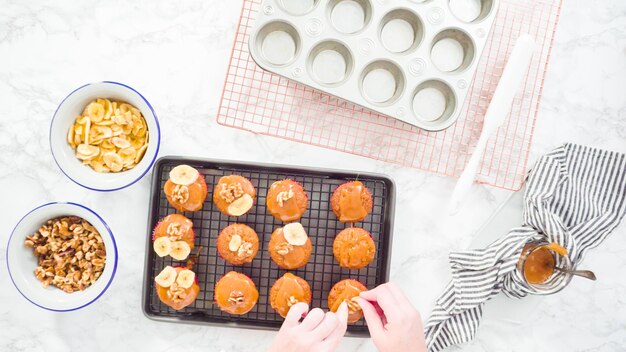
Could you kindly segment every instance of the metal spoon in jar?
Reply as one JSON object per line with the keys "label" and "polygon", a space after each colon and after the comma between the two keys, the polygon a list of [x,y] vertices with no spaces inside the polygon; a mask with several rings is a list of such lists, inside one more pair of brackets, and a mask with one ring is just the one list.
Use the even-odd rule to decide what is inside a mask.
{"label": "metal spoon in jar", "polygon": [[555,266],[555,270],[565,273],[569,274],[586,278],[594,281],[596,280],[596,276],[595,275],[592,271],[588,270],[570,270],[558,267]]}

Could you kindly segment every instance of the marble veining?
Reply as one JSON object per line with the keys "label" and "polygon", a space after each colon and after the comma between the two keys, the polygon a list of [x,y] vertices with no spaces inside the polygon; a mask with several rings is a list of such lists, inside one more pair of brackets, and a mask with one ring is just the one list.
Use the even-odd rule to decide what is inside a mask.
{"label": "marble veining", "polygon": [[[242,1],[94,1],[61,1],[49,2],[0,0],[0,265],[0,345],[1,351],[67,351],[142,350],[165,351],[178,347],[187,351],[257,351],[271,343],[274,332],[153,322],[141,313],[141,296],[150,176],[126,189],[112,193],[90,192],[70,182],[55,166],[48,144],[48,127],[55,109],[66,94],[84,83],[106,79],[127,83],[140,91],[152,103],[163,127],[161,155],[181,155],[299,165],[310,165],[380,172],[392,175],[398,187],[391,273],[426,319],[435,299],[449,279],[448,251],[468,247],[473,234],[510,193],[487,186],[475,186],[465,206],[454,219],[444,214],[455,180],[368,159],[218,126],[215,119]],[[626,152],[626,44],[626,6],[622,0],[564,1],[539,112],[530,160],[566,141]],[[117,239],[120,259],[117,276],[107,293],[96,303],[77,312],[61,314],[44,311],[27,302],[13,288],[7,274],[5,258],[6,243],[14,224],[30,209],[45,202],[62,200],[77,201],[95,209],[109,224]],[[626,348],[626,284],[623,279],[626,266],[626,226],[622,226],[598,248],[590,252],[583,265],[596,271],[598,282],[576,280],[560,294],[539,299],[533,310],[524,311],[521,323],[509,324],[485,320],[475,340],[461,348],[468,351],[618,351]],[[340,351],[370,351],[375,349],[368,339],[344,338]]]}

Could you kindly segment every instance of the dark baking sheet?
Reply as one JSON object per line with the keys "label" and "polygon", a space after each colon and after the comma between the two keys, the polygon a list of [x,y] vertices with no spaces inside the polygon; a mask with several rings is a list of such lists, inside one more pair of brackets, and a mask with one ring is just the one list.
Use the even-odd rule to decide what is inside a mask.
{"label": "dark baking sheet", "polygon": [[[278,267],[271,259],[267,249],[270,236],[274,229],[284,225],[268,213],[265,206],[265,198],[268,188],[274,181],[289,178],[301,182],[309,196],[309,208],[300,221],[307,231],[313,245],[313,251],[309,262],[305,267],[290,271],[308,281],[312,291],[311,307],[319,307],[328,310],[327,295],[333,285],[342,279],[349,278],[356,279],[371,288],[388,281],[391,238],[395,199],[394,184],[390,178],[380,175],[330,170],[286,167],[274,165],[240,163],[169,156],[158,159],[153,170],[150,209],[146,239],[146,260],[143,293],[143,310],[147,317],[158,321],[215,324],[234,327],[278,329],[284,320],[269,305],[269,290],[274,282],[287,271]],[[162,190],[171,169],[180,164],[186,164],[198,169],[205,178],[210,191],[201,211],[182,213],[193,221],[196,235],[195,247],[202,247],[195,269],[201,290],[196,302],[180,311],[176,311],[161,303],[157,297],[154,285],[154,278],[166,265],[185,265],[168,257],[159,258],[152,249],[151,234],[159,219],[177,211],[167,202]],[[371,233],[377,247],[377,252],[374,261],[366,268],[355,270],[342,269],[334,259],[332,247],[335,234],[349,226],[338,221],[330,207],[329,199],[335,188],[342,182],[359,179],[371,192],[374,204],[372,213],[363,221],[355,224]],[[213,300],[215,283],[226,273],[232,270],[246,274],[253,280],[259,291],[259,302],[248,314],[236,316],[222,312]],[[257,198],[253,209],[246,215],[236,218],[225,216],[219,212],[212,202],[213,189],[220,177],[228,174],[239,174],[249,179],[257,190]],[[256,258],[250,263],[242,266],[232,266],[217,255],[216,240],[221,229],[235,222],[243,223],[253,228],[259,236],[260,244]],[[348,326],[348,335],[367,336],[369,332],[362,318],[358,323]]]}

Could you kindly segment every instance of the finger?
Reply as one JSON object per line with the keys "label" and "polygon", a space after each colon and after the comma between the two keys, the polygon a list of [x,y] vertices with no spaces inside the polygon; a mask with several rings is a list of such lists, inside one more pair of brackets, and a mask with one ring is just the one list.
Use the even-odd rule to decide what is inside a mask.
{"label": "finger", "polygon": [[399,317],[401,312],[398,303],[387,286],[385,285],[381,285],[374,289],[369,291],[361,292],[360,297],[365,299],[371,301],[377,302],[387,318],[393,320]]}
{"label": "finger", "polygon": [[370,303],[375,307],[376,311],[380,317],[384,316],[384,312],[380,306],[379,306],[377,302],[368,302]]}
{"label": "finger", "polygon": [[375,308],[376,312],[379,316],[382,322],[382,323],[384,327],[387,323],[387,320],[383,311],[378,304],[379,303],[373,302],[368,302]]}
{"label": "finger", "polygon": [[324,341],[322,351],[335,351],[342,338],[345,334],[347,327],[348,313],[349,315],[347,303],[342,302],[337,311],[336,314],[338,322],[338,325],[335,330],[329,334]]}
{"label": "finger", "polygon": [[307,304],[303,302],[299,302],[292,306],[289,311],[282,326],[285,327],[291,327],[299,325],[299,321],[303,316],[303,315],[307,313],[309,308]]}
{"label": "finger", "polygon": [[356,299],[363,312],[364,317],[366,321],[371,337],[379,335],[384,332],[384,326],[381,318],[376,311],[375,307],[368,301],[358,296]]}
{"label": "finger", "polygon": [[371,301],[377,301],[379,297],[384,296],[389,296],[394,299],[389,289],[389,283],[385,283],[378,286],[373,289],[366,291],[362,291],[360,292],[360,296],[365,299]]}
{"label": "finger", "polygon": [[323,340],[326,338],[338,327],[339,321],[336,315],[336,313],[332,312],[327,312],[324,317],[323,321],[314,329],[313,328],[312,333],[316,340],[319,341]]}
{"label": "finger", "polygon": [[314,309],[310,311],[300,325],[300,328],[305,331],[310,331],[317,327],[324,318],[324,312],[319,308],[314,308]]}

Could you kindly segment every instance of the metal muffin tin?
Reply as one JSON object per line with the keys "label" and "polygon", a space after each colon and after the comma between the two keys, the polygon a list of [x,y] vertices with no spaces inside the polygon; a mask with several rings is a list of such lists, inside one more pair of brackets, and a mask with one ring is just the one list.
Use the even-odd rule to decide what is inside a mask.
{"label": "metal muffin tin", "polygon": [[[332,286],[340,280],[350,278],[360,281],[370,289],[388,281],[391,251],[391,241],[395,199],[395,187],[393,181],[386,176],[374,174],[262,164],[239,163],[224,161],[167,156],[159,159],[153,169],[150,204],[146,238],[146,255],[142,305],[145,315],[151,319],[168,322],[192,323],[261,329],[279,329],[284,319],[274,311],[269,302],[269,291],[274,282],[286,272],[291,272],[307,280],[311,288],[312,296],[311,306],[328,310],[327,297]],[[182,213],[192,220],[196,237],[194,253],[200,248],[198,260],[194,267],[200,287],[200,293],[194,303],[178,312],[160,302],[156,292],[154,278],[167,265],[177,266],[185,265],[185,261],[175,261],[169,256],[162,258],[157,256],[152,247],[151,233],[159,220],[169,214],[178,213],[169,203],[164,195],[163,188],[171,169],[179,164],[187,164],[197,169],[207,182],[209,193],[200,211]],[[309,196],[308,209],[299,221],[306,228],[313,245],[312,254],[306,266],[295,270],[283,270],[273,262],[267,249],[271,234],[275,229],[285,225],[267,212],[265,198],[270,185],[275,181],[286,178],[293,179],[302,184]],[[353,224],[370,232],[376,245],[376,255],[372,263],[362,269],[352,270],[340,267],[333,255],[333,244],[336,234],[351,225],[340,223],[330,207],[330,197],[338,185],[357,179],[371,191],[374,209],[363,221]],[[214,285],[223,275],[232,270],[245,274],[251,278],[259,291],[259,301],[249,313],[237,316],[222,312],[214,302]],[[229,217],[221,213],[212,201],[213,189],[221,176],[235,174],[248,178],[257,189],[257,198],[250,212],[237,218]],[[220,230],[233,223],[241,223],[252,227],[259,235],[259,250],[253,262],[240,266],[232,266],[218,255],[216,244]],[[366,322],[362,319],[348,326],[348,336],[368,336]]]}
{"label": "metal muffin tin", "polygon": [[[361,0],[264,0],[249,39],[250,54],[257,64],[264,69],[428,131],[442,130],[452,125],[459,116],[479,59],[494,21],[499,0]],[[461,45],[454,45],[457,60],[452,71],[441,71],[441,61],[433,62],[432,47],[447,37]],[[470,22],[461,20],[468,17],[464,5],[475,11],[469,18],[477,17]],[[454,61],[455,56],[444,52],[439,58]],[[431,87],[416,98],[418,92]]]}

